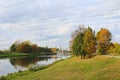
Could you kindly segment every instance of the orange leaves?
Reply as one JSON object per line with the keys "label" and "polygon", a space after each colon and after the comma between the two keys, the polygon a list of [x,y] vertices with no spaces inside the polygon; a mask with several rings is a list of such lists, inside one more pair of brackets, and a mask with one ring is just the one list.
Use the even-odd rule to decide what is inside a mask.
{"label": "orange leaves", "polygon": [[98,41],[102,43],[105,43],[110,41],[112,36],[111,35],[110,31],[106,29],[102,28],[98,33],[97,37],[98,35]]}
{"label": "orange leaves", "polygon": [[97,34],[97,38],[98,46],[100,47],[98,47],[100,51],[101,54],[107,54],[107,52],[110,47],[110,42],[112,38],[110,31],[106,29],[102,28]]}
{"label": "orange leaves", "polygon": [[52,52],[56,53],[57,52],[57,48],[51,48]]}

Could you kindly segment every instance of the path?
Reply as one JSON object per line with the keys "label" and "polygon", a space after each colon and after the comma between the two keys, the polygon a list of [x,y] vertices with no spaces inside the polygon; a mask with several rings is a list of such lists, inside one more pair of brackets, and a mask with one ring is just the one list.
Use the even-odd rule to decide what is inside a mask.
{"label": "path", "polygon": [[120,58],[120,56],[116,56],[108,55],[103,55],[107,57],[119,58]]}

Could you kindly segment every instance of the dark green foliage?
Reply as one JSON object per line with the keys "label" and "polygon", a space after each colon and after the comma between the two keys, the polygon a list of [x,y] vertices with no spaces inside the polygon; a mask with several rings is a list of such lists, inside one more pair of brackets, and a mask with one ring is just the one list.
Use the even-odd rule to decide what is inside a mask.
{"label": "dark green foliage", "polygon": [[83,41],[84,43],[83,39],[84,37],[84,33],[86,29],[87,28],[81,27],[80,27],[73,33],[72,38],[72,53],[77,56],[81,56],[82,59],[84,57],[85,59],[86,53],[86,51],[85,53],[84,48]]}
{"label": "dark green foliage", "polygon": [[72,50],[74,54],[75,55],[77,56],[82,55],[80,56],[85,55],[83,51],[83,40],[84,34],[83,33],[79,33],[75,38],[73,42]]}
{"label": "dark green foliage", "polygon": [[51,52],[53,51],[49,48],[45,47],[39,47],[39,52]]}
{"label": "dark green foliage", "polygon": [[16,50],[16,45],[14,44],[12,44],[10,48],[11,53],[12,52],[15,52]]}

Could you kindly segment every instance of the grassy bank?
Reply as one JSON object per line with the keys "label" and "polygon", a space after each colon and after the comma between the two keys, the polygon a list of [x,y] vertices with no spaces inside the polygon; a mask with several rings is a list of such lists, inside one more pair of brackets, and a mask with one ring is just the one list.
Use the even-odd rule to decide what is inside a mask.
{"label": "grassy bank", "polygon": [[33,72],[27,74],[23,74],[23,72],[20,76],[19,74],[10,75],[5,79],[8,80],[120,80],[120,59],[116,58],[112,58],[103,56],[96,56],[96,57],[89,59],[81,59],[77,57],[75,57],[68,59],[64,61],[62,61],[51,66],[45,69],[39,71]]}
{"label": "grassy bank", "polygon": [[27,56],[45,56],[52,55],[54,54],[47,52],[49,53],[44,52],[38,53],[23,53],[14,52],[10,53],[0,53],[0,58],[7,57],[14,57]]}
{"label": "grassy bank", "polygon": [[13,57],[24,56],[28,56],[28,54],[24,53],[2,53],[1,55],[0,53],[0,58],[5,57]]}

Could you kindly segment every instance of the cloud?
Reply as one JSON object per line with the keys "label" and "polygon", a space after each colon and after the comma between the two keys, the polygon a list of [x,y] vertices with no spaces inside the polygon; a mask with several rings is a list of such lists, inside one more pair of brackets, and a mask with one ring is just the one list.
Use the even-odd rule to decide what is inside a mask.
{"label": "cloud", "polygon": [[[10,0],[12,1],[6,0],[1,0],[0,3],[0,29],[0,49],[8,48],[15,40],[30,40],[34,43],[36,43],[42,46],[47,46],[47,45],[51,47],[53,46],[57,46],[57,47],[61,46],[65,48],[68,48],[69,45],[69,41],[71,37],[71,33],[81,24],[85,24],[86,26],[90,26],[96,31],[100,30],[101,27],[104,27],[109,29],[113,34],[113,41],[119,41],[119,37],[120,23],[119,25],[120,17],[120,10],[119,5],[120,1],[118,0],[71,0],[65,0],[67,1],[62,0],[56,1],[58,0],[34,0],[36,1],[30,0],[26,0],[22,1]],[[16,3],[20,3],[22,4],[15,5]],[[26,3],[21,3],[21,2],[25,2]]]}
{"label": "cloud", "polygon": [[[51,24],[48,22],[49,23],[44,23],[42,24],[38,22],[32,22],[34,21],[29,22],[28,23],[26,22],[14,23],[0,24],[1,28],[0,26],[1,35],[4,35],[0,37],[3,37],[0,39],[1,41],[1,45],[4,45],[6,47],[8,47],[8,45],[10,46],[14,41],[19,40],[29,40],[38,44],[41,46],[41,45],[44,46],[56,46],[60,44],[58,43],[62,43],[60,41],[62,40],[63,41],[65,37],[63,36],[66,36],[66,40],[68,40],[67,35],[69,35],[70,29],[70,28],[74,25],[70,23],[68,24]],[[54,26],[56,25],[57,27]],[[4,46],[0,46],[2,47]]]}

